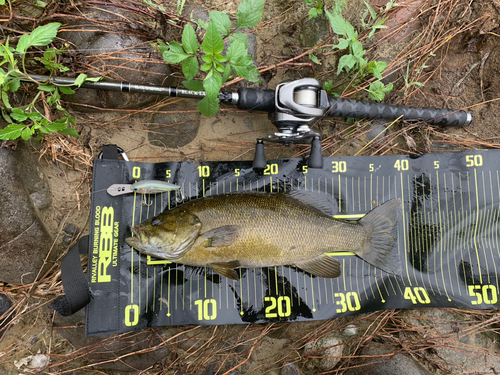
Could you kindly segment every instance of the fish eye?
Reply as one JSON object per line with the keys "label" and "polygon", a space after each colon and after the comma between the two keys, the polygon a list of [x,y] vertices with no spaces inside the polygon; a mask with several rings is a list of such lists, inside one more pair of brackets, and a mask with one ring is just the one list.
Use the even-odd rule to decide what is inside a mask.
{"label": "fish eye", "polygon": [[159,225],[161,222],[159,219],[156,219],[152,221],[152,225],[155,226]]}

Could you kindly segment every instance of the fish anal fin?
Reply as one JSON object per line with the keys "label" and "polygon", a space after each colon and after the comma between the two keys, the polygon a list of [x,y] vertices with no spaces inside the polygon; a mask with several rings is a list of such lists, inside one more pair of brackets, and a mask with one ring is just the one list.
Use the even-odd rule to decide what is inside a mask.
{"label": "fish anal fin", "polygon": [[318,257],[305,261],[294,264],[299,268],[316,276],[328,278],[335,278],[341,276],[341,266],[339,262],[335,259],[327,255],[322,254]]}
{"label": "fish anal fin", "polygon": [[209,267],[216,272],[230,279],[234,280],[238,280],[238,274],[235,269],[239,267],[241,262],[237,261],[230,261],[228,262],[223,262],[213,263],[209,264]]}
{"label": "fish anal fin", "polygon": [[210,230],[201,234],[201,236],[204,240],[204,247],[213,247],[228,246],[234,243],[238,236],[241,230],[241,227],[237,225],[227,225]]}

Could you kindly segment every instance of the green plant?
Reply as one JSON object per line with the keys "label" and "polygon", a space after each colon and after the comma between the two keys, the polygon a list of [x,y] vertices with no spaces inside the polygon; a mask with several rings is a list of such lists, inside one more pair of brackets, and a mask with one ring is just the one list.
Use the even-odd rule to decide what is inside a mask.
{"label": "green plant", "polygon": [[[366,30],[371,30],[369,34],[368,38],[371,38],[378,29],[384,29],[388,27],[383,25],[387,20],[389,18],[384,18],[376,22],[379,17],[371,6],[365,1],[365,5],[367,9],[364,13],[361,19],[363,27]],[[368,13],[370,14],[371,22],[365,22]]]}
{"label": "green plant", "polygon": [[[9,93],[15,93],[20,87],[21,80],[31,80],[26,70],[26,51],[32,46],[44,47],[53,42],[61,23],[51,23],[46,25],[38,27],[29,34],[24,34],[19,40],[15,49],[9,45],[9,37],[4,44],[0,44],[0,57],[4,59],[0,63],[0,93],[2,104],[1,109],[3,118],[10,124],[5,129],[0,129],[0,140],[11,140],[20,138],[27,140],[33,137],[37,140],[41,140],[42,136],[54,132],[58,132],[64,135],[79,136],[76,130],[70,126],[75,125],[74,118],[62,107],[60,94],[71,94],[75,92],[68,87],[56,86],[46,82],[32,82],[38,85],[37,93],[31,102],[23,108],[13,108],[9,99]],[[34,60],[41,62],[51,73],[64,72],[69,69],[58,62],[56,57],[63,53],[65,49],[48,48],[42,56]],[[36,104],[41,97],[45,98],[46,104],[57,109],[63,115],[59,119],[52,121],[39,111]],[[80,74],[75,82],[79,87],[88,77],[84,74]]]}
{"label": "green plant", "polygon": [[[170,63],[182,63],[181,67],[186,81],[182,82],[187,89],[206,92],[206,96],[198,104],[198,108],[203,115],[212,116],[216,114],[219,108],[219,101],[218,97],[222,84],[233,76],[238,76],[252,82],[259,82],[259,73],[252,60],[252,56],[248,52],[248,37],[243,32],[236,32],[242,28],[252,28],[260,21],[264,5],[264,0],[244,0],[240,3],[236,16],[237,23],[235,27],[231,28],[232,24],[228,14],[213,10],[209,14],[209,23],[198,19],[198,35],[191,23],[186,24],[183,30],[181,44],[174,41],[166,44],[158,39],[158,49],[162,53],[164,60]],[[206,72],[203,81],[194,80],[200,71]],[[229,39],[229,45],[224,55],[224,39]],[[203,41],[200,45],[197,36],[202,34],[204,29]],[[200,67],[200,58],[203,63]]]}
{"label": "green plant", "polygon": [[[410,77],[409,79],[410,73],[410,61],[409,59],[407,66],[406,73],[404,77],[405,86],[405,90],[404,95],[406,96],[407,93],[410,87],[415,85],[418,86],[424,86],[424,84],[420,82],[414,81],[410,82]],[[424,61],[421,68],[413,70],[418,74],[426,67],[425,63],[427,62],[430,57]],[[431,53],[432,57],[434,54]]]}
{"label": "green plant", "polygon": [[[358,33],[354,28],[342,15],[342,4],[335,1],[332,11],[324,10],[331,27],[334,32],[339,35],[338,44],[331,48],[349,52],[339,59],[337,70],[337,75],[340,75],[343,71],[353,78],[351,86],[355,86],[371,75],[379,80],[383,78],[381,73],[387,68],[387,63],[380,61],[372,61],[368,62],[364,57],[366,52],[363,47],[362,43],[358,40]],[[386,93],[392,90],[392,84],[386,85],[379,81],[371,83],[369,89],[366,90],[372,100],[383,100]],[[325,89],[334,91],[331,82],[326,82]]]}
{"label": "green plant", "polygon": [[315,18],[319,17],[317,16],[323,14],[323,9],[324,5],[322,1],[308,0],[304,0],[305,4],[312,7],[309,11],[309,19]]}

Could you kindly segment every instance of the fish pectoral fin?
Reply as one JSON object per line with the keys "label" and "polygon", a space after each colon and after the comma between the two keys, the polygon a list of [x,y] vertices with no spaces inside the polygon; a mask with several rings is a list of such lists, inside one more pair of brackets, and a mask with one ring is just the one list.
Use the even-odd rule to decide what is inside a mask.
{"label": "fish pectoral fin", "polygon": [[230,262],[226,262],[212,263],[208,265],[216,272],[230,279],[234,280],[238,280],[238,275],[235,269],[239,267],[241,262],[237,261],[228,261]]}
{"label": "fish pectoral fin", "polygon": [[322,254],[318,257],[300,263],[296,263],[295,266],[299,268],[316,276],[328,278],[335,278],[341,276],[341,266],[339,262],[335,259],[327,255]]}
{"label": "fish pectoral fin", "polygon": [[232,245],[241,232],[241,227],[237,225],[227,225],[210,230],[206,232],[202,233],[200,237],[204,239],[203,245],[206,247],[214,247],[227,246]]}

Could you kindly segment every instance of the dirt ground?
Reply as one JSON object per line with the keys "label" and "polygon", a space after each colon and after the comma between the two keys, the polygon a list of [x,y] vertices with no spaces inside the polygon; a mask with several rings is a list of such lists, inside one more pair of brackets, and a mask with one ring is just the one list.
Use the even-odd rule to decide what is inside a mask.
{"label": "dirt ground", "polygon": [[[500,2],[481,0],[422,0],[404,1],[388,14],[387,29],[378,32],[369,40],[367,31],[362,31],[360,19],[366,8],[362,0],[355,0],[345,4],[344,15],[361,33],[361,38],[370,59],[386,58],[389,64],[387,77],[395,85],[384,101],[390,104],[466,109],[474,115],[474,122],[466,128],[436,128],[423,123],[401,122],[390,128],[384,141],[367,146],[371,121],[361,120],[349,124],[346,119],[321,118],[314,128],[323,135],[323,156],[338,156],[397,154],[433,152],[500,147],[500,124],[498,120],[500,92]],[[16,304],[15,319],[0,342],[0,370],[5,374],[23,373],[14,366],[14,361],[38,353],[51,353],[51,366],[43,373],[102,374],[124,371],[108,365],[119,363],[130,353],[152,353],[165,342],[178,343],[159,357],[149,358],[143,374],[223,373],[243,362],[254,349],[253,360],[238,368],[237,373],[277,373],[284,362],[298,360],[293,352],[313,336],[303,333],[315,331],[317,337],[329,331],[343,329],[353,322],[359,325],[390,321],[398,330],[407,322],[394,311],[331,322],[317,322],[297,327],[295,323],[248,327],[223,327],[217,332],[214,328],[172,327],[162,331],[148,330],[142,336],[125,335],[102,340],[83,338],[82,314],[66,319],[57,316],[46,306],[62,292],[59,268],[36,284],[31,296],[21,287],[0,283],[0,292],[6,292]],[[91,91],[81,96],[82,105],[67,97],[67,104],[75,118],[81,138],[72,140],[51,136],[40,144],[32,143],[33,152],[42,155],[40,161],[51,187],[54,208],[43,217],[55,239],[57,255],[63,255],[70,246],[63,241],[65,226],[70,223],[77,227],[72,243],[81,235],[87,234],[91,194],[92,162],[104,144],[115,144],[124,149],[131,160],[145,162],[192,160],[199,161],[252,160],[256,138],[269,136],[276,130],[264,113],[246,112],[225,105],[214,118],[205,118],[196,112],[196,101],[190,99],[160,98],[135,109],[89,108],[87,98],[100,98]],[[254,60],[261,71],[262,82],[258,84],[237,82],[226,89],[235,90],[241,85],[272,89],[283,80],[311,77],[324,81],[348,82],[348,78],[334,74],[340,53],[331,49],[337,38],[331,37],[323,21],[307,20],[308,7],[298,0],[266,2],[261,23],[252,31],[256,42]],[[159,37],[180,40],[180,34],[175,27],[166,27],[168,18],[145,1],[130,0],[108,10],[129,33],[136,31],[147,46]],[[62,2],[48,6],[41,16],[43,22],[52,19],[63,22],[68,33],[80,31],[70,27],[85,6],[99,10],[103,1]],[[223,337],[230,337],[235,356],[222,370],[203,365],[202,359],[192,360],[193,353],[205,353],[200,343],[214,344],[222,353],[227,342]],[[73,73],[100,71],[92,63],[110,54],[86,51],[82,48],[81,54],[68,58]],[[213,0],[185,3],[185,14],[196,6],[195,17],[202,16],[202,10],[236,10],[239,2]],[[308,154],[305,146],[266,145],[266,158],[298,157]],[[12,28],[29,29],[34,23],[15,18],[2,29],[5,35]],[[345,97],[365,99],[364,85],[345,91]],[[148,58],[153,64],[164,65],[159,55],[152,50],[134,59]],[[353,357],[346,357],[332,373],[342,374],[348,370]],[[381,329],[370,337],[383,341],[394,331]],[[171,84],[178,84],[180,77],[178,66],[171,66]],[[416,355],[434,373],[448,373],[441,368],[434,368],[424,357]],[[372,6],[379,12],[387,1],[371,0]],[[316,65],[307,56],[312,49],[322,65]],[[477,314],[478,322],[493,317],[488,312]],[[125,370],[138,374],[139,363],[133,363]],[[97,27],[96,17],[85,20],[93,27]],[[103,72],[113,80],[113,68]],[[176,9],[176,4],[162,4],[167,9]],[[351,343],[353,348],[361,347],[361,341]],[[133,68],[136,72],[141,70],[139,61]],[[14,8],[24,6],[22,2],[13,4]],[[412,81],[424,84],[409,86]],[[104,362],[98,369],[93,365]]]}

